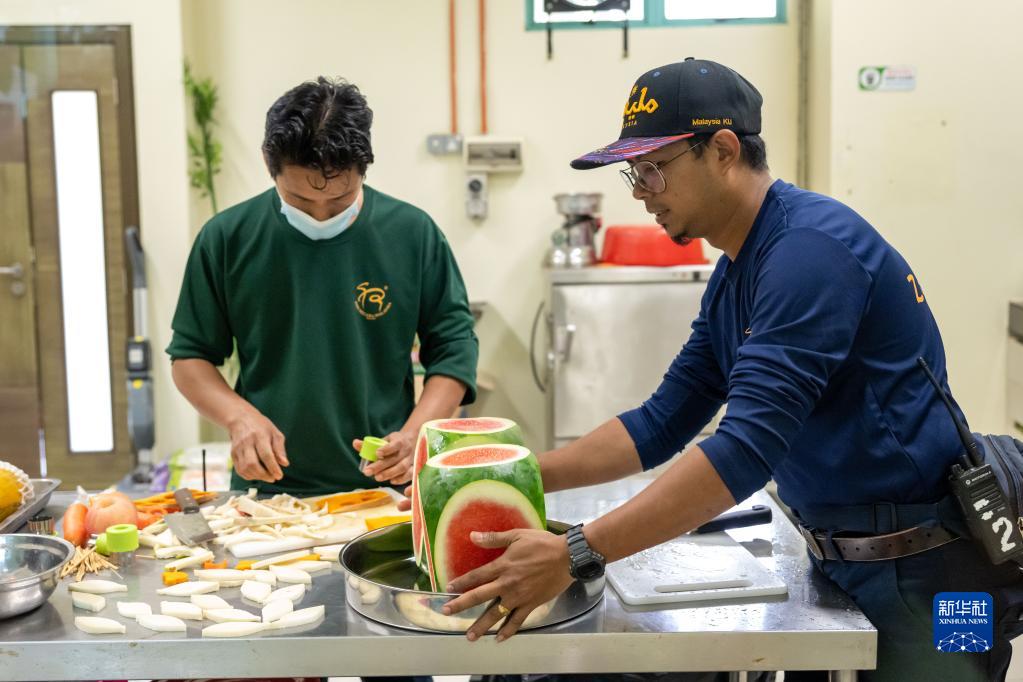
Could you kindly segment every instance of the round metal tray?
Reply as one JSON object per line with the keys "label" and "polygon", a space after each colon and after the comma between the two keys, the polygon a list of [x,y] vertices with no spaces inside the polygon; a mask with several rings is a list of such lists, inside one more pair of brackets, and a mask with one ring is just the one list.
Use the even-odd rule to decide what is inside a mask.
{"label": "round metal tray", "polygon": [[[358,613],[375,621],[394,627],[430,632],[463,633],[483,614],[489,604],[479,605],[455,615],[444,615],[440,608],[457,594],[429,591],[429,579],[415,563],[412,547],[411,521],[364,533],[347,544],[340,554],[340,564],[345,573],[347,603]],[[602,578],[587,582],[576,581],[558,597],[533,611],[520,629],[530,629],[548,626],[578,617],[594,607],[603,597],[605,582]],[[548,529],[556,534],[563,534],[570,526],[556,521],[548,521]]]}

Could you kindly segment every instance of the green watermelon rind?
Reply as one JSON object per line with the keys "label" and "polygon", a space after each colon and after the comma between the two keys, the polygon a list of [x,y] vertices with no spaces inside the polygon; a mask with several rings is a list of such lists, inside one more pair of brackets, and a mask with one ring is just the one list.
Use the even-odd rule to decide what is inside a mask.
{"label": "green watermelon rind", "polygon": [[[541,528],[546,528],[546,515],[543,489],[538,460],[530,451],[522,446],[498,444],[490,447],[506,448],[527,456],[507,462],[487,463],[476,466],[458,466],[446,467],[429,464],[423,467],[417,480],[417,501],[422,504],[424,527],[422,545],[427,545],[436,535],[437,524],[448,501],[463,487],[482,480],[496,481],[507,484],[521,493],[530,504],[542,523]],[[435,568],[436,556],[431,563],[423,560],[426,552],[421,549],[419,567],[432,575]],[[421,495],[424,488],[428,491],[426,496]],[[433,554],[437,554],[434,546]]]}
{"label": "green watermelon rind", "polygon": [[433,589],[445,589],[448,581],[447,572],[443,567],[446,556],[445,545],[447,538],[447,529],[458,513],[469,503],[482,499],[518,509],[534,529],[546,529],[544,517],[539,514],[528,497],[515,487],[505,482],[489,479],[478,479],[458,489],[447,501],[434,526],[435,538],[433,556],[433,569],[430,576]]}
{"label": "green watermelon rind", "polygon": [[[425,437],[427,441],[426,460],[449,450],[478,445],[501,444],[525,445],[521,429],[513,420],[497,417],[480,417],[484,419],[504,422],[505,427],[488,431],[445,430],[436,427],[453,419],[436,419],[424,423],[416,440],[416,451],[418,454],[419,442]],[[413,551],[416,564],[425,570],[422,546],[426,533],[420,531],[420,522],[413,513]],[[419,508],[419,479],[417,471],[414,475],[412,501],[413,509]]]}
{"label": "green watermelon rind", "polygon": [[[461,487],[477,480],[494,480],[507,483],[524,494],[536,510],[541,519],[545,518],[544,494],[538,461],[534,455],[522,446],[510,445],[495,446],[527,453],[525,457],[508,462],[487,463],[476,466],[437,467],[430,465],[424,466],[418,477],[419,498],[422,504],[427,537],[433,537],[437,522],[445,504]],[[421,494],[425,486],[431,491],[426,497]]]}
{"label": "green watermelon rind", "polygon": [[504,428],[487,431],[473,431],[447,430],[436,428],[436,425],[451,420],[436,420],[426,423],[423,428],[427,437],[428,459],[440,453],[471,446],[489,444],[501,444],[524,445],[523,435],[521,429],[514,421],[498,418],[486,418],[490,419],[499,419],[507,423]]}

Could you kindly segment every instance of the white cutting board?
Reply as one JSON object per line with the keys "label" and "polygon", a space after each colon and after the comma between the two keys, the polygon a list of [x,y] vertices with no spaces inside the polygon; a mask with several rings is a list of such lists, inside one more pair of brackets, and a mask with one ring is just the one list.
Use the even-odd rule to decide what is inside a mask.
{"label": "white cutting board", "polygon": [[787,594],[787,587],[783,581],[765,568],[743,547],[724,532],[699,535],[686,535],[609,565],[606,571],[608,580],[625,603],[635,605],[745,598]]}

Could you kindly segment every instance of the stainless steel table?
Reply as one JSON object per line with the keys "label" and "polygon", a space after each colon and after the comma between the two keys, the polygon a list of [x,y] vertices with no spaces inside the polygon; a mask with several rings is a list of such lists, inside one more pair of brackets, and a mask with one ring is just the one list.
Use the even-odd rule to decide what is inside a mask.
{"label": "stainless steel table", "polygon": [[[573,622],[521,634],[497,645],[492,636],[471,644],[462,636],[427,634],[393,629],[366,620],[346,607],[340,571],[317,575],[301,605],[325,604],[328,617],[316,626],[241,639],[201,640],[199,623],[190,621],[188,633],[156,634],[129,623],[126,636],[89,636],[74,629],[72,606],[63,583],[46,605],[31,613],[0,623],[0,680],[75,680],[204,677],[316,676],[565,672],[728,671],[819,669],[836,671],[832,679],[853,680],[855,670],[875,667],[877,631],[844,594],[812,571],[801,538],[765,492],[759,493],[743,505],[768,504],[776,511],[773,525],[728,531],[788,583],[789,596],[761,601],[682,604],[668,608],[625,607],[609,586],[603,603]],[[549,496],[550,517],[568,522],[585,521],[622,503],[651,480],[642,476],[613,484]],[[162,562],[140,560],[124,575],[130,591],[116,598],[156,603]],[[73,497],[61,492],[50,503],[54,514]],[[240,605],[236,589],[224,589],[218,594]],[[102,615],[121,620],[110,600]]]}

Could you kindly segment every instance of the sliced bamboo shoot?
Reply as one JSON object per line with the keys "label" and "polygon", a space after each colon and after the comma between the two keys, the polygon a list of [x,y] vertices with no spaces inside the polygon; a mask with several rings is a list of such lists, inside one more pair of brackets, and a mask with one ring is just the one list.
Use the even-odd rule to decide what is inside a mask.
{"label": "sliced bamboo shoot", "polygon": [[179,618],[170,615],[152,614],[138,616],[136,620],[140,626],[158,632],[185,632],[187,629],[186,623]]}
{"label": "sliced bamboo shoot", "polygon": [[293,602],[301,600],[305,593],[305,584],[296,584],[273,591],[267,598],[267,603],[277,599],[287,599]]}
{"label": "sliced bamboo shoot", "polygon": [[99,634],[125,634],[126,626],[112,619],[99,617],[89,617],[79,616],[74,619],[75,627],[88,634],[98,635]]}
{"label": "sliced bamboo shoot", "polygon": [[344,547],[344,544],[335,544],[323,546],[315,547],[312,552],[320,555],[322,559],[328,560],[335,563],[339,562],[339,556],[341,551]]}
{"label": "sliced bamboo shoot", "polygon": [[184,545],[176,545],[178,546],[164,547],[158,547],[154,548],[154,556],[158,559],[180,558],[192,556],[192,549]]}
{"label": "sliced bamboo shoot", "polygon": [[226,622],[208,626],[202,630],[202,637],[209,637],[224,638],[231,637],[242,637],[258,633],[267,627],[263,622]]}
{"label": "sliced bamboo shoot", "polygon": [[304,571],[293,568],[289,566],[272,565],[268,568],[277,578],[279,582],[299,584],[311,584],[312,580],[310,574]]}
{"label": "sliced bamboo shoot", "polygon": [[156,536],[152,535],[145,535],[140,532],[139,538],[139,542],[140,546],[152,548],[162,547],[163,546],[158,540]]}
{"label": "sliced bamboo shoot", "polygon": [[197,594],[203,594],[216,591],[220,589],[220,583],[213,581],[190,581],[168,587],[159,589],[155,592],[160,595],[176,597],[186,597]]}
{"label": "sliced bamboo shoot", "polygon": [[181,544],[174,535],[172,531],[168,528],[157,535],[155,539],[159,545],[166,546],[173,546]]}
{"label": "sliced bamboo shoot", "polygon": [[208,594],[195,594],[190,596],[191,603],[197,605],[203,610],[222,609],[232,608],[230,604],[219,596]]}
{"label": "sliced bamboo shoot", "polygon": [[166,521],[161,520],[150,524],[144,528],[139,530],[140,536],[144,535],[155,536],[161,533],[167,529]]}
{"label": "sliced bamboo shoot", "polygon": [[316,622],[324,617],[326,608],[322,605],[291,612],[270,624],[271,629],[280,629],[304,626]]}
{"label": "sliced bamboo shoot", "polygon": [[237,508],[241,511],[252,517],[273,517],[278,516],[278,512],[273,509],[250,498],[246,497],[242,497],[238,499]]}
{"label": "sliced bamboo shoot", "polygon": [[77,608],[94,612],[99,612],[106,606],[106,599],[99,594],[83,592],[74,592],[71,594],[73,606]]}
{"label": "sliced bamboo shoot", "polygon": [[161,614],[185,620],[203,620],[203,608],[193,603],[185,602],[179,602],[161,601],[160,606],[161,610]]}
{"label": "sliced bamboo shoot", "polygon": [[116,602],[118,612],[121,616],[132,619],[136,619],[139,615],[148,615],[152,613],[150,605],[144,602]]}
{"label": "sliced bamboo shoot", "polygon": [[83,580],[83,581],[69,584],[68,589],[73,592],[80,592],[94,594],[106,594],[120,592],[127,592],[128,589],[126,585],[106,580]]}
{"label": "sliced bamboo shoot", "polygon": [[263,605],[262,612],[262,619],[264,623],[270,623],[279,619],[288,613],[292,612],[294,608],[292,601],[285,599],[275,599]]}
{"label": "sliced bamboo shoot", "polygon": [[275,588],[277,584],[277,578],[273,573],[268,570],[250,570],[246,572],[246,579],[253,580],[267,584]]}
{"label": "sliced bamboo shoot", "polygon": [[246,529],[230,535],[217,537],[213,542],[224,547],[228,548],[235,544],[248,541],[265,540],[274,540],[273,536],[269,534],[257,532]]}
{"label": "sliced bamboo shoot", "polygon": [[264,603],[266,599],[271,593],[273,589],[270,585],[262,582],[250,580],[243,581],[240,590],[242,597],[260,604]]}
{"label": "sliced bamboo shoot", "polygon": [[309,554],[309,550],[299,550],[256,562],[252,565],[251,569],[262,569],[277,564],[285,563],[289,561],[293,561]]}
{"label": "sliced bamboo shoot", "polygon": [[200,580],[209,580],[223,583],[233,581],[243,581],[247,578],[248,571],[244,571],[236,569],[196,569],[194,572],[196,578]]}
{"label": "sliced bamboo shoot", "polygon": [[332,565],[331,562],[321,560],[319,561],[307,560],[305,561],[300,561],[288,564],[287,568],[293,568],[311,574],[330,569]]}
{"label": "sliced bamboo shoot", "polygon": [[226,609],[215,609],[207,610],[203,613],[206,619],[219,623],[230,622],[253,622],[260,621],[261,617],[250,612],[239,609],[231,608]]}
{"label": "sliced bamboo shoot", "polygon": [[193,554],[189,557],[176,560],[167,564],[163,570],[170,571],[181,570],[185,568],[192,568],[196,566],[200,566],[207,561],[213,560],[214,556],[212,551],[200,548],[196,548],[192,550]]}

